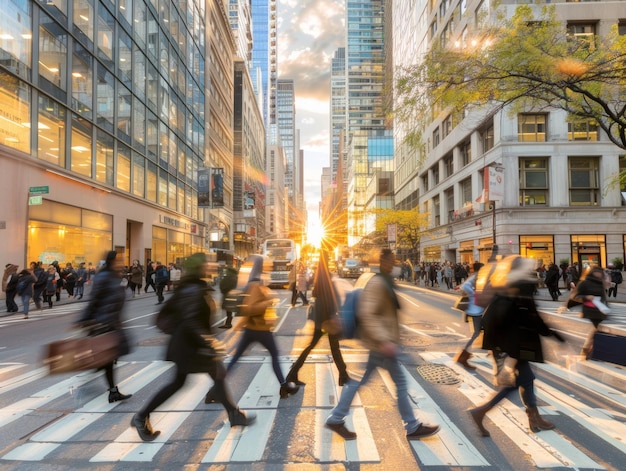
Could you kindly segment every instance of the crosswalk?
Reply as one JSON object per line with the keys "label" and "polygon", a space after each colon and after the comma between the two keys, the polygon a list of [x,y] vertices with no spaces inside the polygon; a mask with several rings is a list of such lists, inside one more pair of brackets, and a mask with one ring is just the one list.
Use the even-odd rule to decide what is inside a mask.
{"label": "crosswalk", "polygon": [[[242,409],[256,411],[258,418],[252,426],[231,428],[222,408],[203,406],[204,395],[212,383],[208,375],[190,375],[186,386],[150,416],[153,427],[163,432],[154,442],[143,443],[129,422],[138,405],[132,406],[127,402],[109,404],[102,386],[102,372],[89,372],[60,376],[51,382],[44,368],[29,370],[28,365],[16,363],[0,363],[0,438],[19,424],[44,411],[64,411],[20,439],[1,443],[0,463],[43,463],[65,455],[67,447],[77,447],[77,438],[84,435],[101,437],[89,440],[87,461],[93,463],[157,463],[169,444],[186,436],[185,425],[197,419],[198,413],[210,415],[215,429],[199,439],[191,458],[197,464],[252,463],[261,461],[274,440],[275,428],[280,427],[283,408],[269,357],[249,355],[241,360],[256,372],[237,402]],[[296,406],[306,410],[313,442],[310,447],[315,463],[381,463],[385,441],[374,433],[376,415],[367,412],[378,405],[366,402],[357,394],[347,421],[348,427],[358,432],[358,440],[344,441],[323,426],[330,410],[336,403],[340,390],[337,384],[337,372],[331,361],[322,361],[327,355],[316,355],[305,366],[316,376],[306,400]],[[552,364],[536,365],[541,373],[579,388],[584,388],[606,399],[603,409],[592,405],[548,381],[538,380],[536,386],[542,415],[566,417],[578,430],[626,456],[626,426],[624,414],[616,411],[626,408],[626,395],[617,389],[570,370]],[[498,468],[492,454],[485,453],[481,438],[473,427],[453,423],[449,409],[444,410],[414,366],[404,366],[417,416],[427,422],[440,424],[442,430],[435,436],[419,441],[409,441],[416,467],[440,467],[464,469]],[[525,411],[512,401],[506,399],[488,413],[486,425],[492,432],[504,437],[538,469],[610,469],[578,444],[579,437],[571,435],[567,426],[535,434],[529,433]],[[456,393],[474,406],[483,402],[495,392],[486,375],[492,369],[487,355],[478,355],[473,361],[478,367],[478,374],[467,371],[454,362],[449,352],[419,352],[421,360],[430,364],[445,366],[459,377]],[[174,368],[171,363],[160,361],[131,361],[118,363],[121,391],[145,397],[153,395],[157,383]],[[389,397],[393,397],[395,389],[389,374],[381,370],[377,377]],[[355,352],[345,354],[345,361],[358,369],[366,359],[366,354]],[[19,400],[10,404],[5,398],[19,391],[29,391]],[[295,358],[286,355],[280,359],[285,370]],[[284,456],[285,463],[297,461],[294,457]],[[104,427],[107,433],[94,433]],[[47,386],[36,389],[43,381]]]}

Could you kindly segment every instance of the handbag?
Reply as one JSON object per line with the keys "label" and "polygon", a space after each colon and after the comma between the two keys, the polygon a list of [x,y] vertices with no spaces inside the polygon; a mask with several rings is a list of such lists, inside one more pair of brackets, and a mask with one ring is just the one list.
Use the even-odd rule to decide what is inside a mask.
{"label": "handbag", "polygon": [[96,369],[111,363],[118,357],[118,353],[119,337],[117,331],[109,331],[98,335],[74,337],[52,342],[46,348],[44,363],[49,366],[50,374],[55,374],[93,369]]}
{"label": "handbag", "polygon": [[516,387],[517,372],[516,371],[517,359],[511,357],[507,354],[503,352],[493,352],[495,364],[494,379],[494,385],[502,387]]}
{"label": "handbag", "polygon": [[120,283],[120,287],[121,286],[125,288],[128,286],[129,282],[130,281],[126,278],[122,278]]}

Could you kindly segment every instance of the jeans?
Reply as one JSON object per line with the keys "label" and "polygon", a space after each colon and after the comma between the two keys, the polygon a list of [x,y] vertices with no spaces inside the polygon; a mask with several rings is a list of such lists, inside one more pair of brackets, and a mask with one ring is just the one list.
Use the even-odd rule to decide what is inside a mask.
{"label": "jeans", "polygon": [[405,376],[397,357],[386,357],[379,352],[371,351],[367,363],[366,369],[360,382],[351,379],[343,386],[337,406],[332,409],[331,413],[326,422],[328,424],[339,424],[343,423],[346,416],[348,415],[351,404],[360,386],[367,383],[372,372],[379,367],[386,369],[390,375],[396,386],[397,394],[398,409],[402,418],[407,433],[412,433],[419,427],[421,423],[415,416],[409,399],[408,390],[408,384]]}
{"label": "jeans", "polygon": [[227,372],[231,370],[249,345],[255,342],[259,342],[262,346],[266,348],[270,354],[272,359],[272,364],[274,372],[281,385],[286,382],[281,369],[278,356],[279,354],[272,332],[268,331],[252,330],[253,329],[244,328],[243,333],[235,352],[227,368]]}
{"label": "jeans", "polygon": [[516,389],[519,389],[520,398],[525,407],[534,407],[537,405],[537,401],[534,389],[534,381],[535,377],[528,361],[518,360],[516,367],[518,374],[516,381],[516,386],[502,388],[482,407],[486,406],[490,409],[492,408],[508,395],[508,394]]}
{"label": "jeans", "polygon": [[25,315],[28,315],[29,311],[29,307],[31,296],[31,294],[25,294],[20,296],[23,304],[23,311]]}

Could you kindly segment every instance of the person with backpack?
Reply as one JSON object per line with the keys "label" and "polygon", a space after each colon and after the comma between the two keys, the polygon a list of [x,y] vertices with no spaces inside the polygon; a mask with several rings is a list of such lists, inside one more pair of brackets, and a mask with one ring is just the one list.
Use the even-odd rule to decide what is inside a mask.
{"label": "person with backpack", "polygon": [[350,379],[343,387],[337,404],[326,421],[325,426],[346,440],[355,440],[357,434],[345,427],[345,418],[349,413],[351,404],[361,385],[366,384],[373,371],[379,367],[387,370],[395,384],[399,412],[405,425],[407,440],[416,440],[434,435],[439,431],[440,426],[425,424],[415,417],[408,391],[408,383],[399,360],[400,330],[398,312],[400,306],[398,297],[395,292],[393,278],[399,275],[400,266],[395,264],[395,254],[389,249],[382,249],[380,256],[380,272],[371,278],[359,298],[358,307],[359,323],[358,321],[359,336],[369,351],[369,356],[364,374],[360,382]]}
{"label": "person with backpack", "polygon": [[76,299],[82,299],[84,295],[84,286],[87,280],[88,276],[88,272],[85,267],[85,263],[81,262],[75,272],[76,280],[74,290],[74,294]]}
{"label": "person with backpack", "polygon": [[[91,295],[86,308],[75,324],[78,327],[94,327],[89,335],[95,335],[106,332],[116,332],[117,342],[116,348],[117,358],[130,353],[130,342],[122,326],[122,311],[126,300],[125,289],[121,285],[123,266],[122,256],[115,251],[109,251],[105,256],[104,267],[99,270],[94,279]],[[108,401],[110,403],[129,399],[133,394],[124,394],[120,392],[116,384],[114,374],[115,360],[103,367],[109,388]]]}
{"label": "person with backpack", "polygon": [[465,313],[471,321],[471,328],[472,334],[463,349],[455,356],[455,361],[461,364],[468,369],[476,369],[476,367],[468,363],[469,358],[473,355],[468,350],[481,333],[481,324],[484,308],[475,304],[476,279],[479,271],[482,268],[483,264],[479,262],[475,262],[473,266],[474,273],[461,286],[461,290],[467,295],[468,301],[468,306]]}
{"label": "person with backpack", "polygon": [[236,269],[231,266],[227,266],[224,270],[223,276],[221,278],[219,287],[222,295],[222,308],[226,313],[226,321],[219,327],[223,329],[228,329],[232,327],[233,312],[236,307],[231,304],[233,304],[228,298],[229,293],[236,288],[238,273]]}
{"label": "person with backpack", "polygon": [[147,293],[149,287],[151,286],[154,292],[156,292],[155,279],[155,273],[156,263],[148,259],[146,267],[146,273],[145,277],[146,285],[145,283],[144,293],[148,294]]}
{"label": "person with backpack", "polygon": [[156,261],[156,266],[154,272],[154,283],[157,296],[158,300],[157,304],[162,304],[164,297],[163,292],[166,286],[169,281],[169,276],[168,271],[166,266],[162,265],[160,261]]}
{"label": "person with backpack", "polygon": [[[250,255],[239,271],[237,288],[243,292],[244,298],[239,312],[244,321],[240,324],[243,328],[243,332],[226,372],[230,372],[250,344],[257,342],[267,349],[271,356],[273,371],[280,385],[279,393],[281,398],[285,398],[298,392],[299,386],[285,380],[281,369],[278,349],[272,331],[274,319],[267,317],[267,310],[274,305],[275,300],[269,289],[263,285],[262,276],[264,272],[264,258],[261,254]],[[205,403],[210,403],[215,401],[214,388],[210,388],[205,398]]]}
{"label": "person with backpack", "polygon": [[16,290],[17,295],[20,297],[23,305],[24,319],[28,319],[29,315],[29,309],[30,301],[33,296],[34,292],[34,285],[37,280],[34,275],[32,271],[28,269],[24,269],[19,273],[17,281]]}
{"label": "person with backpack", "polygon": [[621,271],[621,267],[616,268],[612,262],[607,265],[608,273],[610,278],[611,284],[607,291],[607,298],[611,297],[611,293],[615,299],[617,295],[617,291],[618,287],[623,281],[623,277]]}
{"label": "person with backpack", "polygon": [[5,264],[5,268],[2,281],[2,289],[6,294],[6,299],[5,299],[7,311],[10,313],[19,311],[19,307],[15,301],[18,276],[17,272],[19,267],[11,263]]}
{"label": "person with backpack", "polygon": [[76,278],[76,273],[73,267],[71,262],[67,262],[66,267],[61,274],[64,281],[64,286],[67,292],[70,300],[74,298],[74,290],[76,282],[77,276]]}
{"label": "person with backpack", "polygon": [[45,289],[43,293],[44,302],[48,303],[49,308],[53,308],[53,301],[52,299],[56,292],[56,286],[58,281],[60,277],[56,270],[54,266],[50,265],[46,272],[46,285]]}
{"label": "person with backpack", "polygon": [[215,305],[208,297],[211,289],[203,279],[207,276],[208,262],[205,254],[199,253],[189,256],[184,263],[185,272],[173,297],[168,300],[163,309],[174,309],[167,312],[172,330],[166,353],[166,360],[175,362],[175,377],[154,395],[150,401],[131,419],[131,426],[135,427],[142,441],[154,441],[159,435],[161,431],[155,431],[150,422],[150,414],[183,387],[189,374],[202,372],[210,375],[214,382],[211,390],[216,402],[220,402],[228,414],[231,427],[251,425],[257,417],[253,412],[246,413],[240,410],[230,396],[225,383],[226,371],[220,355],[210,354],[214,349],[210,340],[213,336],[211,317],[214,313]]}
{"label": "person with backpack", "polygon": [[332,327],[338,322],[337,315],[339,302],[331,278],[327,263],[328,256],[326,251],[321,249],[313,290],[314,303],[312,307],[313,312],[314,326],[313,336],[309,344],[302,352],[290,369],[285,380],[300,386],[306,385],[297,376],[311,351],[316,345],[324,334],[328,332],[328,337],[333,360],[339,372],[339,386],[346,384],[350,379],[347,372],[347,368],[342,356],[339,344],[338,330]]}
{"label": "person with backpack", "polygon": [[31,262],[31,270],[36,279],[36,281],[33,287],[33,300],[38,310],[42,310],[42,295],[45,290],[46,285],[47,281],[47,277],[46,272],[43,267],[42,262]]}
{"label": "person with backpack", "polygon": [[610,285],[610,279],[601,267],[595,266],[587,269],[583,274],[582,279],[576,287],[575,291],[574,300],[582,304],[582,317],[590,320],[594,327],[590,332],[582,347],[581,354],[584,358],[589,358],[593,349],[594,337],[600,323],[607,318],[607,314],[599,309],[598,302],[607,307],[607,289]]}

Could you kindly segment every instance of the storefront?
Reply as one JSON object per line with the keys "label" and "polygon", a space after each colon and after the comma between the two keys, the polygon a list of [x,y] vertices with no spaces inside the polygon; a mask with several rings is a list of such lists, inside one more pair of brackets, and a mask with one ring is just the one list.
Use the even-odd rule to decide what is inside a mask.
{"label": "storefront", "polygon": [[582,267],[594,266],[595,265],[603,266],[607,263],[606,244],[605,235],[571,235],[572,257],[572,263],[579,262]]}
{"label": "storefront", "polygon": [[527,235],[525,236],[520,236],[520,255],[524,257],[536,260],[537,267],[544,265],[547,266],[552,263],[558,263],[560,262],[555,260],[554,243],[553,236],[549,235]]}

